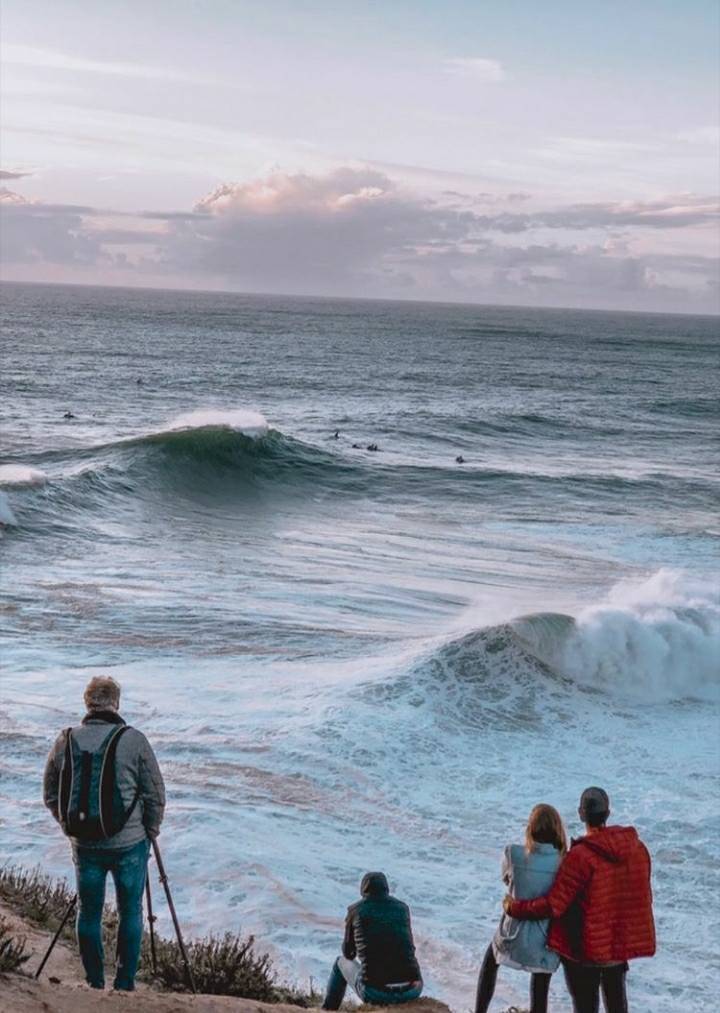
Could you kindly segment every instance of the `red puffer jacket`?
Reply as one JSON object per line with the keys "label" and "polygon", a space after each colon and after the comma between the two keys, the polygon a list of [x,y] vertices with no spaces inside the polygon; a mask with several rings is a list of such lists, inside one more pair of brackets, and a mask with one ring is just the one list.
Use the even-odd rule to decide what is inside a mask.
{"label": "red puffer jacket", "polygon": [[612,826],[595,830],[575,842],[563,860],[553,885],[547,896],[531,900],[513,900],[508,913],[513,917],[523,919],[552,918],[547,945],[569,960],[601,963],[620,962],[654,954],[656,945],[650,880],[651,866],[649,854],[633,827]]}

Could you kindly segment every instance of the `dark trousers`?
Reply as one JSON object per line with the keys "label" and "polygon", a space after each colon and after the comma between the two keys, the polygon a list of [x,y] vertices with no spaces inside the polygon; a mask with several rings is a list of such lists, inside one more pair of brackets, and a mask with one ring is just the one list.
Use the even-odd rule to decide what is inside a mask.
{"label": "dark trousers", "polygon": [[606,1013],[628,1013],[625,979],[628,968],[628,963],[602,967],[563,960],[563,966],[567,987],[573,1002],[574,1013],[598,1013],[601,992]]}
{"label": "dark trousers", "polygon": [[[498,968],[498,964],[495,959],[492,944],[487,949],[481,968],[478,981],[476,997],[475,1013],[487,1013],[495,990]],[[551,973],[532,973],[530,981],[530,1013],[547,1013]]]}

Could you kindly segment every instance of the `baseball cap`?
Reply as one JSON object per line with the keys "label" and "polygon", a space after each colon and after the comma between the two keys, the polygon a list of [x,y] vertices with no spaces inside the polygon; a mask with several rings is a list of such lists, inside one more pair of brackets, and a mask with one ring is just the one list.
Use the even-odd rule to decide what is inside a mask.
{"label": "baseball cap", "polygon": [[579,806],[579,812],[582,818],[589,816],[599,816],[609,813],[610,805],[609,798],[606,792],[601,788],[592,786],[585,789],[581,796]]}

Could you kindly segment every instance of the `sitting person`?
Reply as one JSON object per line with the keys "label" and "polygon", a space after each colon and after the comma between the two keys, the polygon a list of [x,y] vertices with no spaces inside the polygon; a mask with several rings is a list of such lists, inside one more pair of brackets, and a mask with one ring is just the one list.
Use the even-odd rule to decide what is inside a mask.
{"label": "sitting person", "polygon": [[322,1008],[326,1010],[339,1010],[348,983],[363,1002],[380,1005],[405,1003],[418,998],[421,994],[423,985],[415,951],[408,905],[390,895],[387,877],[381,872],[369,872],[364,875],[360,886],[361,900],[350,906],[346,918],[342,955],[334,962]]}
{"label": "sitting person", "polygon": [[[504,914],[491,944],[486,951],[478,980],[475,1013],[487,1013],[494,993],[499,964],[530,972],[530,1013],[546,1013],[551,975],[559,967],[559,957],[547,948],[548,920],[519,922]],[[524,845],[508,845],[504,852],[501,875],[513,897],[525,899],[542,896],[550,889],[561,861],[567,850],[566,835],[560,815],[551,805],[539,804],[531,811],[526,829]]]}
{"label": "sitting person", "polygon": [[516,899],[507,895],[503,903],[505,912],[518,919],[552,919],[547,943],[560,955],[575,1013],[597,1013],[601,991],[607,1013],[627,1013],[626,976],[629,959],[654,956],[656,943],[652,906],[651,863],[649,852],[632,826],[606,826],[611,810],[608,795],[602,788],[589,787],[581,795],[578,813],[586,828],[586,835],[573,841],[552,886],[545,896],[528,899]]}

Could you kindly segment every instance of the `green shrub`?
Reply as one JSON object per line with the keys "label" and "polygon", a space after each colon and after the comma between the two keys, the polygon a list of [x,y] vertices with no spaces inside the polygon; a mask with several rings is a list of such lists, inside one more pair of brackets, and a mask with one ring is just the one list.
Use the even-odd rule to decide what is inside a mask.
{"label": "green shrub", "polygon": [[40,926],[56,929],[73,896],[65,881],[56,881],[42,874],[36,869],[29,871],[10,866],[0,869],[0,897],[4,902],[21,916]]}
{"label": "green shrub", "polygon": [[[255,952],[255,938],[226,933],[222,936],[211,936],[185,943],[198,992],[219,995],[227,995],[264,1001],[290,1003],[301,1006],[319,1005],[321,997],[311,987],[308,994],[276,983],[269,955]],[[56,931],[74,895],[65,881],[55,881],[36,870],[29,871],[14,867],[0,868],[0,899],[22,917],[51,932]],[[156,935],[157,975],[153,974],[149,933],[145,931],[143,937],[139,977],[148,982],[172,991],[184,991],[188,988],[182,959],[177,941]],[[105,951],[110,958],[115,951],[117,915],[113,908],[106,907],[103,919],[103,935]],[[63,930],[63,939],[74,940],[74,921],[71,917]]]}
{"label": "green shrub", "polygon": [[[257,954],[254,950],[254,936],[243,939],[229,932],[220,937],[212,936],[186,944],[186,948],[197,990],[202,993],[234,996],[272,1002],[275,998],[275,988],[270,959],[267,954]],[[157,981],[167,988],[174,991],[184,990],[187,986],[184,966],[178,944],[175,940],[156,938],[157,966]],[[149,945],[146,940],[143,955],[143,966],[146,973],[151,970]]]}
{"label": "green shrub", "polygon": [[[29,871],[18,867],[9,866],[0,868],[0,899],[20,916],[44,929],[55,933],[67,911],[74,894],[65,880],[55,880],[43,874],[36,868]],[[114,953],[117,924],[117,914],[113,908],[106,906],[103,917],[103,941],[107,953]],[[75,941],[74,918],[70,917],[66,923],[61,937],[68,941]]]}
{"label": "green shrub", "polygon": [[0,974],[17,972],[29,958],[30,954],[25,952],[25,938],[14,936],[7,921],[0,916]]}

